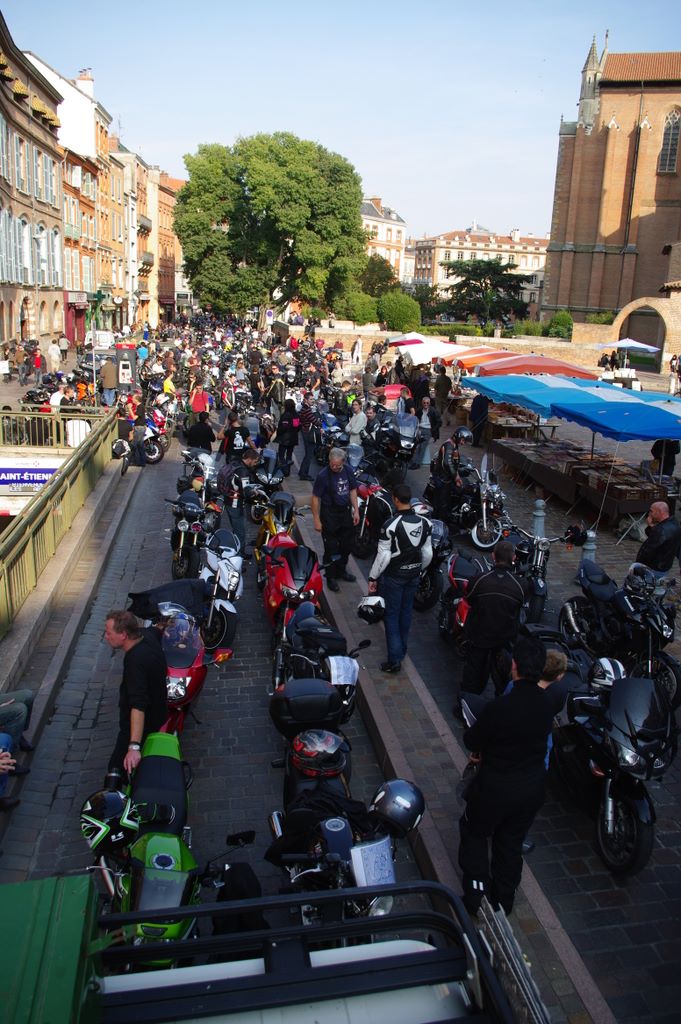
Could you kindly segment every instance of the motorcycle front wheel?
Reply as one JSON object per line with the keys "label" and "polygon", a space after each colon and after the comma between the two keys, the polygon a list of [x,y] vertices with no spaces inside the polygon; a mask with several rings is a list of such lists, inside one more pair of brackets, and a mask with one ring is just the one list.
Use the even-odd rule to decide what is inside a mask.
{"label": "motorcycle front wheel", "polygon": [[493,548],[502,536],[502,528],[500,522],[493,518],[488,518],[486,527],[483,523],[482,518],[478,520],[471,530],[471,537],[475,546],[481,549],[486,550]]}
{"label": "motorcycle front wheel", "polygon": [[213,650],[220,648],[231,647],[235,635],[237,615],[227,613],[222,609],[215,607],[210,625],[204,625],[201,632],[207,650]]}
{"label": "motorcycle front wheel", "polygon": [[442,577],[439,571],[436,570],[432,572],[426,571],[420,580],[414,599],[414,609],[418,611],[426,611],[433,607],[439,600],[442,589]]}
{"label": "motorcycle front wheel", "polygon": [[675,659],[663,652],[658,652],[652,659],[652,669],[649,674],[647,657],[639,657],[631,666],[629,671],[632,676],[640,678],[653,678],[664,691],[671,707],[675,710],[681,702],[681,666]]}
{"label": "motorcycle front wheel", "polygon": [[352,554],[357,558],[361,560],[370,558],[375,552],[375,545],[369,534],[369,530],[365,530],[361,535],[359,527],[357,527],[353,535],[352,546]]}
{"label": "motorcycle front wheel", "polygon": [[596,844],[599,855],[607,867],[615,875],[632,875],[640,872],[647,863],[651,855],[654,841],[654,829],[652,824],[642,822],[636,812],[633,802],[625,798],[613,800],[614,824],[612,833],[608,832],[605,820],[605,810],[603,805],[600,806],[597,821]]}
{"label": "motorcycle front wheel", "polygon": [[125,475],[128,469],[129,465],[129,455],[124,455],[122,459],[121,466],[121,476]]}
{"label": "motorcycle front wheel", "polygon": [[164,455],[163,449],[159,443],[155,438],[149,438],[144,443],[144,447],[147,463],[154,465],[159,463],[163,459]]}
{"label": "motorcycle front wheel", "polygon": [[177,551],[173,557],[171,574],[173,579],[180,579],[197,578],[199,572],[200,564],[199,551],[194,547],[188,545]]}

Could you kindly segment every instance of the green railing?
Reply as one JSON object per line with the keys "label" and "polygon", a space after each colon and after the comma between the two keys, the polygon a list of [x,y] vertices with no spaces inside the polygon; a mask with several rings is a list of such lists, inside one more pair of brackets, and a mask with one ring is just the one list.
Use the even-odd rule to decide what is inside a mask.
{"label": "green railing", "polygon": [[6,634],[18,611],[36,586],[39,578],[111,459],[111,443],[117,436],[116,418],[110,410],[95,409],[80,412],[74,409],[67,412],[43,413],[8,411],[0,413],[0,446],[13,449],[18,455],[45,454],[46,449],[59,449],[65,460],[49,481],[45,483],[0,537],[0,638]]}

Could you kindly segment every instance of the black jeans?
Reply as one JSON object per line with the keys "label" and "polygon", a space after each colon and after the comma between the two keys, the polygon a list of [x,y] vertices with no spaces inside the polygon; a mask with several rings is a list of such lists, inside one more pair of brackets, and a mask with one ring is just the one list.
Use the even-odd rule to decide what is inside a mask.
{"label": "black jeans", "polygon": [[324,544],[324,563],[328,566],[327,573],[327,578],[336,578],[346,571],[347,561],[351,551],[353,535],[352,511],[350,506],[328,506],[322,505],[320,512],[322,527],[322,537]]}

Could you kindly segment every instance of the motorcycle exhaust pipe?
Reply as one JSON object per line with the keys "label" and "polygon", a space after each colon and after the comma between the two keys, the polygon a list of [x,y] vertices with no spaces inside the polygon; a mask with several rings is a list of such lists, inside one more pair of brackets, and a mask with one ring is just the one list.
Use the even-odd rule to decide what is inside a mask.
{"label": "motorcycle exhaust pipe", "polygon": [[614,802],[610,794],[611,780],[607,779],[604,786],[603,801],[603,807],[602,811],[604,818],[605,827],[608,835],[612,835],[614,831]]}
{"label": "motorcycle exhaust pipe", "polygon": [[581,631],[576,621],[572,604],[566,602],[565,609],[565,614],[571,628],[575,634],[580,634]]}
{"label": "motorcycle exhaust pipe", "polygon": [[269,825],[274,839],[279,839],[283,834],[284,813],[281,811],[274,811],[269,815],[268,820]]}

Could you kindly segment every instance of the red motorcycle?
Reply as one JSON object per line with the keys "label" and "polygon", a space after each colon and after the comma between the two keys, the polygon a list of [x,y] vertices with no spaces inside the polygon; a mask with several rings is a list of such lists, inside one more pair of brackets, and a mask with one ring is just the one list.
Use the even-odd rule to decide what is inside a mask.
{"label": "red motorcycle", "polygon": [[466,593],[469,581],[478,573],[487,571],[493,566],[481,556],[471,558],[457,549],[449,558],[447,572],[449,585],[440,598],[440,607],[438,617],[438,627],[440,635],[445,641],[452,641],[458,656],[465,657],[467,642],[464,632],[465,623],[470,607],[466,599]]}
{"label": "red motorcycle", "polygon": [[297,544],[287,533],[283,532],[275,535],[264,548],[266,582],[263,593],[265,611],[273,627],[275,648],[282,640],[285,628],[296,608],[304,601],[310,601],[318,607],[323,589],[323,581],[316,554],[311,548]]}
{"label": "red motorcycle", "polygon": [[365,474],[361,474],[358,480],[358,500],[359,520],[354,532],[352,544],[352,552],[358,559],[365,559],[375,555],[382,526],[390,516],[394,515],[395,510],[389,492],[378,481],[375,477]]}

